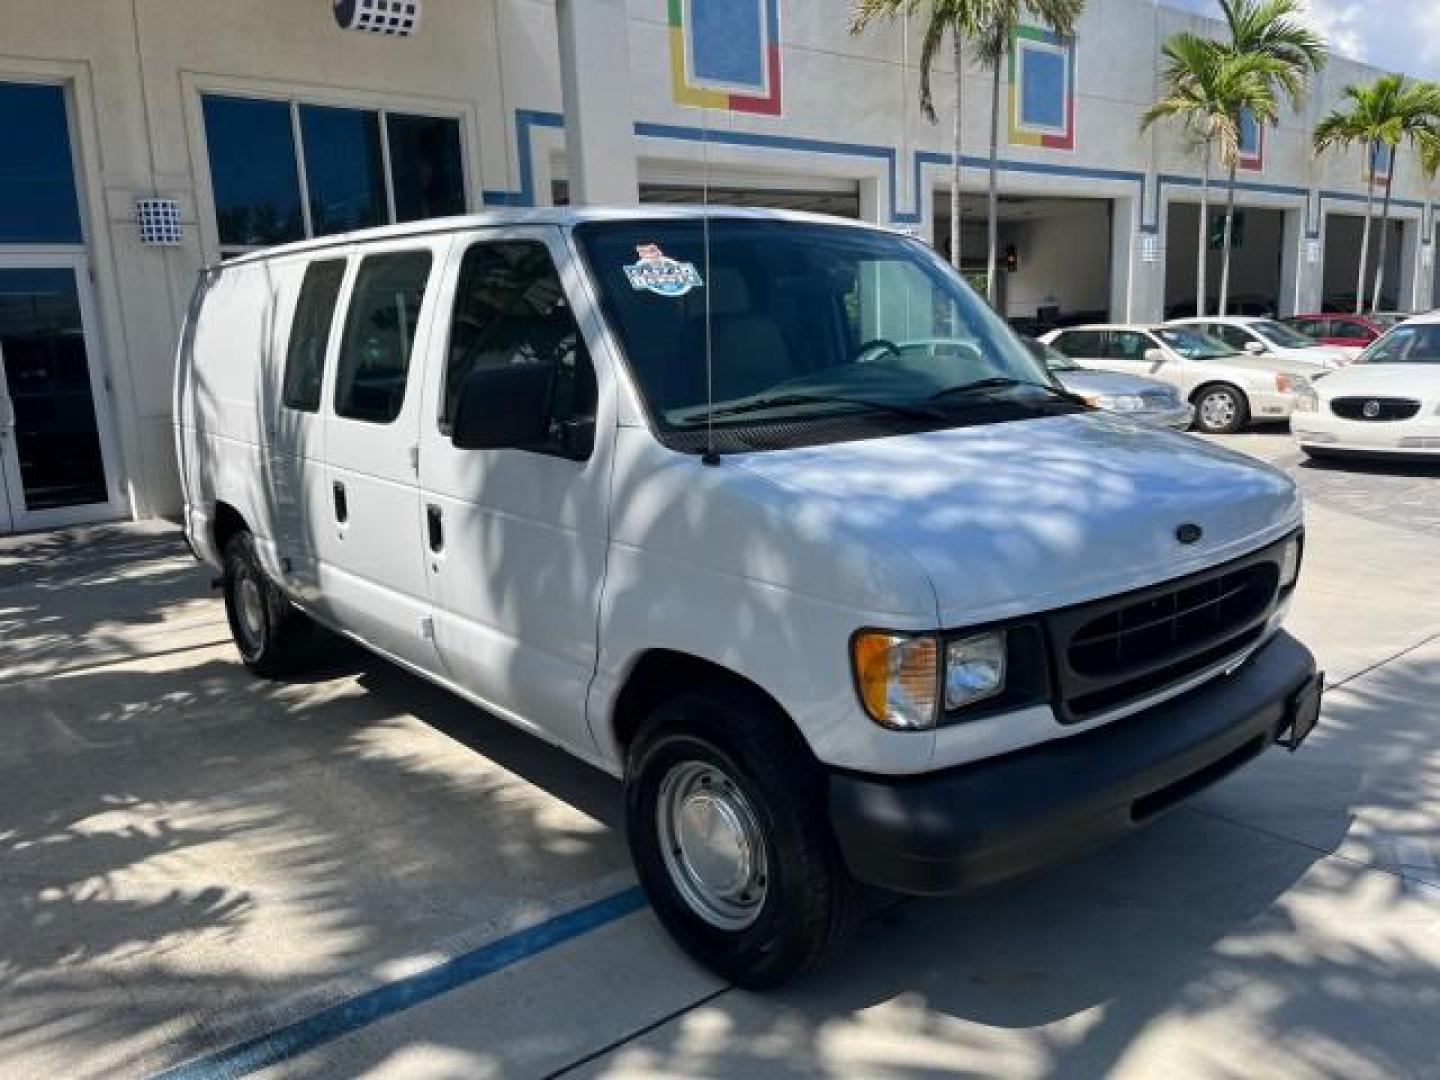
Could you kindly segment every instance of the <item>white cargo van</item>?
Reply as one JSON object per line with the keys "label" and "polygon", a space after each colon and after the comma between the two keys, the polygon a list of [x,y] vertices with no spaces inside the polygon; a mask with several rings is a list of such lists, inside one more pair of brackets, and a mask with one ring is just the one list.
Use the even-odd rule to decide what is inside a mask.
{"label": "white cargo van", "polygon": [[762,987],[814,966],[847,925],[856,881],[923,895],[967,891],[1070,855],[1136,827],[1278,742],[1295,747],[1317,722],[1322,681],[1310,654],[1280,628],[1300,571],[1301,503],[1290,480],[1267,465],[1089,407],[1060,389],[1012,333],[926,245],[880,229],[797,214],[648,209],[496,213],[320,240],[239,258],[203,275],[179,349],[176,414],[188,536],[199,557],[221,570],[231,627],[245,664],[271,678],[301,661],[306,630],[321,623],[624,780],[634,864],[657,912],[686,950],[731,980]]}

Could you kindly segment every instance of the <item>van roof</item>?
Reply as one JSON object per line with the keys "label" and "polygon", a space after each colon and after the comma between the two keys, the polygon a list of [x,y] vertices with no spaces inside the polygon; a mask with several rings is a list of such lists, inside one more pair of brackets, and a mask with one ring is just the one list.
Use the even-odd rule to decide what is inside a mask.
{"label": "van roof", "polygon": [[635,220],[681,220],[705,217],[789,221],[845,225],[858,228],[889,230],[869,222],[805,212],[729,206],[665,205],[648,204],[641,206],[615,207],[551,207],[496,209],[468,215],[429,219],[408,223],[384,226],[300,241],[263,249],[225,261],[224,268],[345,246],[487,228],[534,225],[568,228],[585,222]]}

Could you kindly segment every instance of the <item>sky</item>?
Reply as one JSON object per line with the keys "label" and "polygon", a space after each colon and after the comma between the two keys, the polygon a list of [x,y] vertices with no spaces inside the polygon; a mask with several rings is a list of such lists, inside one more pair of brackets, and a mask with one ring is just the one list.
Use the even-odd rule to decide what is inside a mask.
{"label": "sky", "polygon": [[[1306,0],[1309,20],[1328,38],[1333,52],[1413,76],[1440,79],[1440,0]],[[1212,0],[1161,0],[1168,5],[1218,16],[1218,5]]]}

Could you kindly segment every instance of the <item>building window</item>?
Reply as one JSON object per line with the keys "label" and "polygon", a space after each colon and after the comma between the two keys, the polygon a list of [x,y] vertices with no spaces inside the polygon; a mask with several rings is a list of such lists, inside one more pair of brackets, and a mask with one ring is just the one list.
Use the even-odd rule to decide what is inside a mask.
{"label": "building window", "polygon": [[58,86],[0,83],[0,190],[0,243],[33,244],[81,244],[83,240],[64,91]]}
{"label": "building window", "polygon": [[1239,163],[1242,168],[1253,171],[1263,169],[1264,157],[1265,135],[1263,126],[1259,123],[1251,110],[1243,109],[1239,119]]}
{"label": "building window", "polygon": [[387,118],[390,158],[393,174],[396,219],[401,222],[460,214],[466,210],[459,124],[450,120],[390,113]]}
{"label": "building window", "polygon": [[228,257],[264,246],[384,224],[462,213],[467,205],[459,120],[455,119],[207,94],[202,101],[221,253]]}

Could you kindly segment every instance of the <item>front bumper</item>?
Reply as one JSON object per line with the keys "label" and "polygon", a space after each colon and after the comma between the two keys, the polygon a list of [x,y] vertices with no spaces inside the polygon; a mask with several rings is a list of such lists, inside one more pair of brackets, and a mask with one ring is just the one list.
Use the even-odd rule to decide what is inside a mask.
{"label": "front bumper", "polygon": [[862,881],[909,894],[940,895],[968,892],[1070,857],[1125,834],[1236,769],[1285,735],[1295,719],[1295,698],[1318,680],[1314,658],[1304,646],[1282,632],[1232,675],[1220,677],[1183,696],[1114,724],[987,761],[920,777],[894,779],[834,772],[829,780],[829,808],[834,830],[850,871]]}
{"label": "front bumper", "polygon": [[1325,411],[1297,413],[1292,417],[1291,433],[1300,447],[1368,454],[1440,455],[1440,417],[1434,413],[1434,404],[1427,402],[1420,416],[1404,421],[1380,422],[1353,421],[1334,416],[1326,406]]}
{"label": "front bumper", "polygon": [[1194,419],[1194,406],[1188,403],[1183,403],[1179,408],[1165,410],[1150,410],[1132,414],[1135,418],[1150,424],[1182,431],[1189,429]]}

